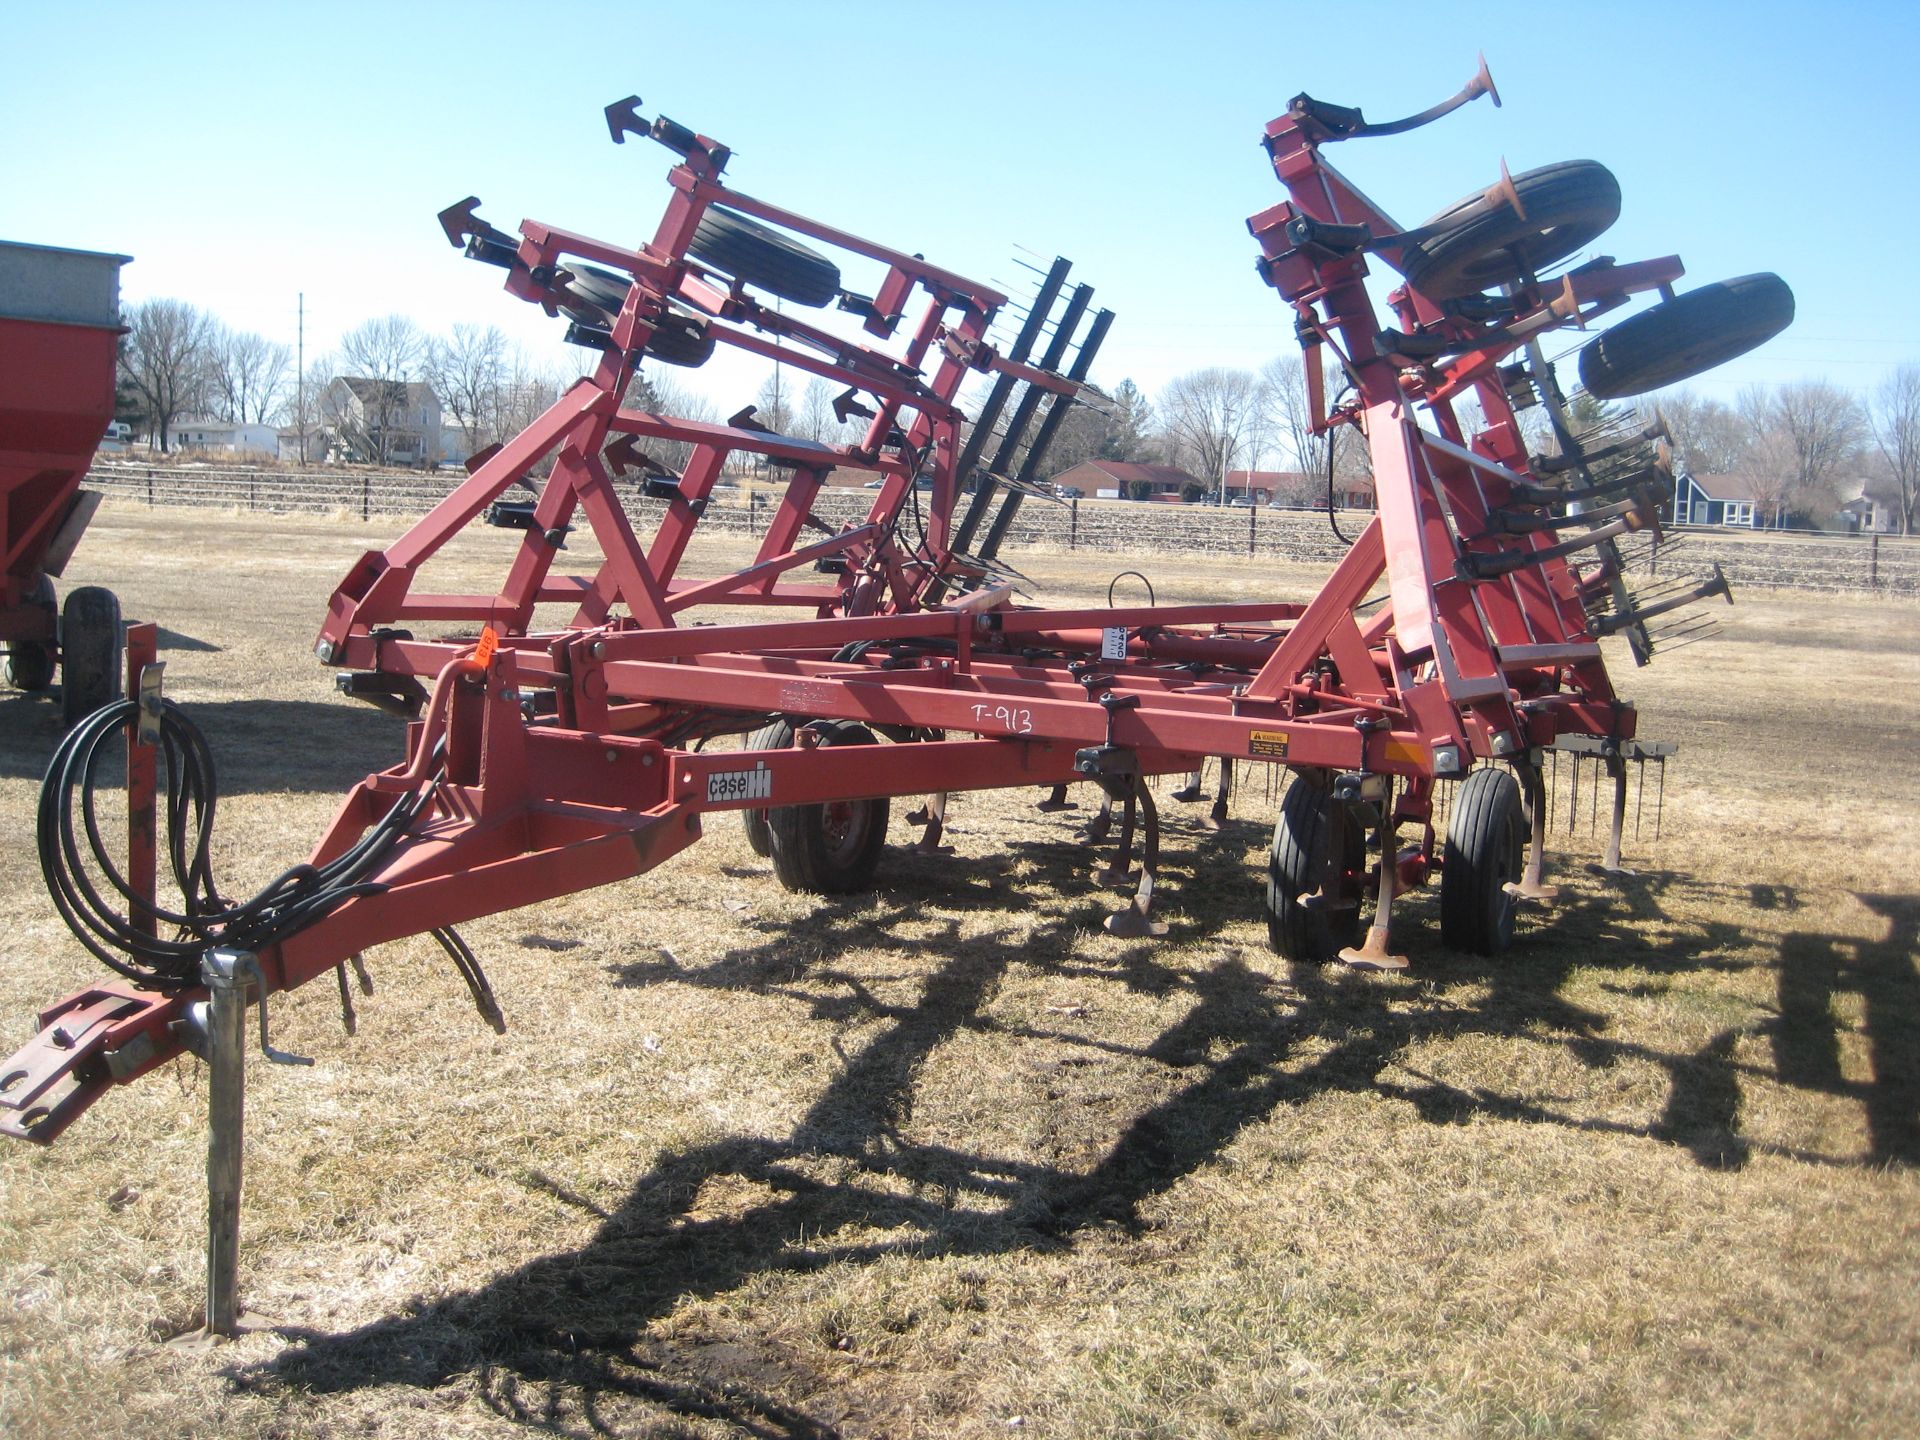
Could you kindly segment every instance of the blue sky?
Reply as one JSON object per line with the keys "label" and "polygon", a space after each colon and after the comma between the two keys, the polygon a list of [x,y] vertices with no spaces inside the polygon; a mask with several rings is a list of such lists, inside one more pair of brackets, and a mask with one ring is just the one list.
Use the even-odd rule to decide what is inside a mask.
{"label": "blue sky", "polygon": [[[1728,398],[1741,384],[1818,377],[1867,391],[1895,364],[1920,358],[1914,162],[1920,8],[1909,4],[1293,5],[1276,3],[768,4],[726,0],[657,4],[86,4],[11,5],[0,27],[9,61],[0,97],[0,238],[126,252],[125,297],[176,296],[291,345],[303,291],[310,358],[362,319],[398,311],[441,333],[457,321],[499,325],[545,358],[577,360],[551,320],[499,290],[500,272],[462,261],[436,229],[434,212],[471,192],[505,229],[525,215],[629,244],[652,233],[671,156],[651,143],[609,144],[600,107],[625,94],[734,146],[736,187],[1006,287],[1031,283],[1011,258],[1068,255],[1117,317],[1095,379],[1132,377],[1151,392],[1179,373],[1211,364],[1253,366],[1293,345],[1284,309],[1256,277],[1244,217],[1283,198],[1256,140],[1301,89],[1385,119],[1425,107],[1465,81],[1483,49],[1503,94],[1411,136],[1338,146],[1333,160],[1402,223],[1413,224],[1498,175],[1567,158],[1601,159],[1622,181],[1624,215],[1598,248],[1623,260],[1680,253],[1692,284],[1768,268],[1785,275],[1799,297],[1795,328],[1701,385]],[[718,367],[700,376],[722,389],[752,382]]]}

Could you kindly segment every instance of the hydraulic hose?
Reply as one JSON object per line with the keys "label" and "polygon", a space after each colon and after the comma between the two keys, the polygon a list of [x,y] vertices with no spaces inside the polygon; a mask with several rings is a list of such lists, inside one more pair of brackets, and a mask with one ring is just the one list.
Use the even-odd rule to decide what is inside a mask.
{"label": "hydraulic hose", "polygon": [[42,787],[37,820],[38,857],[49,894],[69,929],[96,958],[121,975],[161,992],[177,992],[200,984],[200,957],[215,945],[256,952],[322,919],[347,901],[385,888],[367,877],[433,797],[443,746],[423,746],[417,788],[401,796],[352,848],[325,865],[299,864],[284,871],[250,900],[232,905],[221,898],[213,877],[209,846],[218,796],[212,755],[199,729],[171,702],[161,702],[158,744],[166,788],[162,844],[183,909],[176,911],[142,897],[112,859],[98,816],[99,769],[141,711],[136,701],[124,700],[94,711],[65,736],[53,755]]}

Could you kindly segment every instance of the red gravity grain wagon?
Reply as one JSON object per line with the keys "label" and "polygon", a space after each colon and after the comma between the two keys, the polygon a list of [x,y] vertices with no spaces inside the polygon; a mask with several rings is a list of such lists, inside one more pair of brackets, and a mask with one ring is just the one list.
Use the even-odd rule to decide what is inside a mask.
{"label": "red gravity grain wagon", "polygon": [[120,695],[120,614],[112,592],[96,587],[77,588],[60,608],[52,581],[62,573],[99,500],[80,486],[114,411],[117,348],[122,331],[118,311],[118,271],[129,257],[0,241],[0,560],[0,638],[9,682],[23,692],[45,691],[60,674],[64,714],[69,725]]}

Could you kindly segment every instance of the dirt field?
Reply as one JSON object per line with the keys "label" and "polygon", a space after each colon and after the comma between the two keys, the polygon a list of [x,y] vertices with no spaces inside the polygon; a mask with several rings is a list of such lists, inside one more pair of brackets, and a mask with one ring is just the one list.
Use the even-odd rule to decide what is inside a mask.
{"label": "dirt field", "polygon": [[[1112,939],[1075,814],[1038,814],[1028,793],[956,800],[944,860],[891,848],[874,896],[831,902],[785,894],[731,823],[642,880],[466,927],[512,1027],[495,1037],[430,942],[381,949],[352,1040],[328,984],[274,999],[275,1043],[317,1058],[311,1070],[250,1064],[242,1297],[266,1328],[208,1352],[166,1347],[199,1318],[205,1082],[189,1061],[110,1096],[50,1150],[0,1149],[0,1433],[9,1437],[830,1436],[1911,1436],[1920,1410],[1920,884],[1920,607],[1778,591],[1728,610],[1724,635],[1620,678],[1652,736],[1682,743],[1652,842],[1653,780],[1630,880],[1588,874],[1600,840],[1558,829],[1560,898],[1498,963],[1442,949],[1433,895],[1404,907],[1404,977],[1289,967],[1267,949],[1257,886],[1275,799],[1257,780],[1220,834],[1174,803],[1164,942]],[[399,756],[398,723],[337,698],[309,648],[328,591],[354,557],[398,528],[113,504],[95,522],[66,582],[111,584],[130,614],[164,624],[168,689],[201,723],[223,768],[216,852],[224,892],[244,895],[305,852],[352,781]],[[39,776],[56,742],[57,702],[0,691],[0,1041],[25,1039],[35,1007],[97,977],[43,895],[30,835]],[[1095,599],[1117,569],[1148,569],[1162,602],[1310,593],[1308,570],[1026,552],[1013,558],[1047,599]]]}

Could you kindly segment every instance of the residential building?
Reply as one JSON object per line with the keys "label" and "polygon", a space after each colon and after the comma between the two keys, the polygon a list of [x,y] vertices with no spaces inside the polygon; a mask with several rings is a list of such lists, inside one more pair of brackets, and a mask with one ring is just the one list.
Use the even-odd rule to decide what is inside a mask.
{"label": "residential building", "polygon": [[[1293,471],[1228,470],[1226,478],[1226,489],[1229,500],[1244,498],[1256,503],[1326,509],[1328,488],[1325,474]],[[1370,478],[1335,475],[1333,486],[1333,503],[1336,508],[1357,509],[1374,509],[1374,490]]]}
{"label": "residential building", "polygon": [[1083,496],[1105,498],[1133,498],[1178,503],[1191,493],[1209,494],[1206,483],[1179,467],[1103,460],[1089,460],[1051,476],[1051,482],[1057,493],[1073,492]]}
{"label": "residential building", "polygon": [[328,457],[375,464],[434,466],[444,457],[441,406],[429,386],[418,382],[390,381],[344,376],[333,379],[322,393],[318,405]]}
{"label": "residential building", "polygon": [[176,450],[273,458],[278,452],[278,432],[274,426],[261,423],[246,423],[204,419],[183,419],[174,423],[169,432],[170,443]]}
{"label": "residential building", "polygon": [[1676,524],[1749,528],[1766,528],[1773,518],[1757,496],[1750,481],[1739,475],[1698,475],[1682,472],[1676,476],[1672,518]]}
{"label": "residential building", "polygon": [[1898,534],[1902,527],[1899,487],[1893,479],[1880,477],[1866,478],[1857,477],[1839,482],[1837,490],[1841,498],[1838,514],[1843,526],[1854,534]]}

